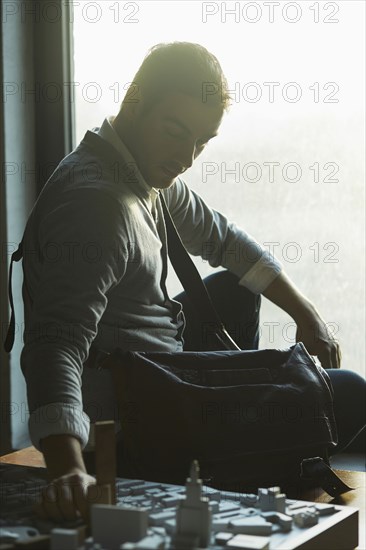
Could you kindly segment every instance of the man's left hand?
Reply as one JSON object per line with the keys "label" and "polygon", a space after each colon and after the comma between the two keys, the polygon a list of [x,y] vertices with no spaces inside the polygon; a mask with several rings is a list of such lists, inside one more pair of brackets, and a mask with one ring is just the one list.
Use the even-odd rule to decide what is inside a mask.
{"label": "man's left hand", "polygon": [[341,367],[341,352],[339,344],[330,333],[325,322],[321,317],[316,316],[312,319],[307,319],[303,321],[298,321],[297,323],[296,342],[302,341],[310,355],[317,356],[321,364],[324,369],[337,369]]}
{"label": "man's left hand", "polygon": [[341,353],[339,345],[330,332],[325,322],[314,305],[299,291],[283,270],[263,292],[264,296],[284,310],[294,319],[297,326],[296,341],[302,341],[310,355],[317,356],[323,368],[328,369],[336,369],[341,367]]}

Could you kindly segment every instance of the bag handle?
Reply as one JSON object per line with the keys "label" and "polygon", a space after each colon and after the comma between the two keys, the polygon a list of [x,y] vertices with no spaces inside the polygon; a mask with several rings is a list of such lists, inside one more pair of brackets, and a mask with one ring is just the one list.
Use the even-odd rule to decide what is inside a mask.
{"label": "bag handle", "polygon": [[194,263],[188,253],[179,235],[166,204],[163,194],[159,191],[159,195],[162,207],[166,227],[168,246],[168,254],[174,269],[183,287],[192,303],[200,312],[203,319],[212,322],[215,326],[215,333],[221,344],[228,350],[239,350],[241,349],[230,336],[226,330],[213,304],[207,289]]}

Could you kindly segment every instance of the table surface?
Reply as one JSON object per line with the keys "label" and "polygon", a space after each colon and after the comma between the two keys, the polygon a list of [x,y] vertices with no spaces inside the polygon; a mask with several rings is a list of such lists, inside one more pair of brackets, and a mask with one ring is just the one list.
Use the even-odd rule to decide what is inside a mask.
{"label": "table surface", "polygon": [[[332,497],[319,488],[304,491],[299,495],[299,499],[310,501],[337,504],[343,506],[351,506],[359,509],[359,543],[358,550],[366,550],[366,472],[339,470],[335,470],[345,483],[355,489],[335,498]],[[33,447],[29,447],[0,457],[0,463],[12,464],[31,467],[45,467],[43,456],[40,452]]]}

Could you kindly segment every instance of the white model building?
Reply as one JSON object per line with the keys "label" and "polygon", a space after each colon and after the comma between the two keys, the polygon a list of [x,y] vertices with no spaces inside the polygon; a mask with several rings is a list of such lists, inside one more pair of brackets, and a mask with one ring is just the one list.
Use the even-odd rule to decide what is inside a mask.
{"label": "white model building", "polygon": [[197,546],[204,548],[208,547],[210,543],[211,533],[212,513],[209,504],[209,499],[202,496],[202,481],[199,477],[199,468],[198,461],[194,460],[191,465],[190,474],[186,482],[186,498],[177,504],[176,517],[176,533],[174,539],[175,545],[181,547],[187,547],[198,542]]}

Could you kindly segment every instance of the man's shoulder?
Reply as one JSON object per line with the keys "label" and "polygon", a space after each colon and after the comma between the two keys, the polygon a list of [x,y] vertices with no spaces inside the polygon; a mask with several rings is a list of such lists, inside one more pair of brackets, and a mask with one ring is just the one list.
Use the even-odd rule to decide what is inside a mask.
{"label": "man's shoulder", "polygon": [[185,214],[189,211],[193,214],[198,211],[200,216],[204,216],[204,210],[209,209],[209,207],[204,201],[201,196],[191,189],[187,183],[179,176],[169,188],[162,190],[166,202],[172,217],[182,215],[185,217]]}
{"label": "man's shoulder", "polygon": [[174,182],[171,186],[165,189],[160,189],[168,206],[173,206],[183,201],[187,201],[191,200],[189,187],[183,179],[179,177],[177,177]]}
{"label": "man's shoulder", "polygon": [[90,148],[83,139],[78,146],[61,161],[46,183],[40,197],[46,198],[51,196],[59,198],[65,194],[69,195],[91,197],[100,194],[100,197],[109,197],[123,204],[130,191],[121,178],[118,163],[113,163],[110,158],[106,158],[102,155]]}

